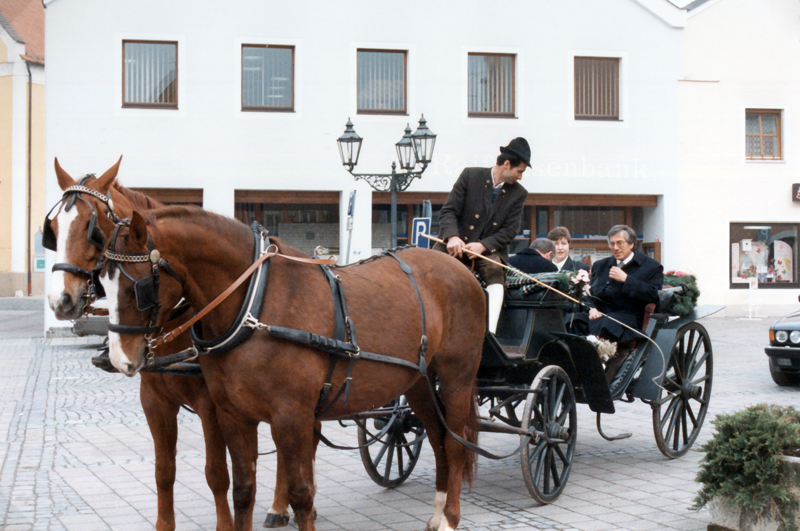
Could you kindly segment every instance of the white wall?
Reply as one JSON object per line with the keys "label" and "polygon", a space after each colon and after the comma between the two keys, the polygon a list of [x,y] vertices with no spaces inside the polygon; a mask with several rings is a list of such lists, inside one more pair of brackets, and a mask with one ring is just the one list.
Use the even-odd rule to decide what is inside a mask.
{"label": "white wall", "polygon": [[[800,71],[795,67],[800,61],[800,4],[794,0],[713,0],[690,14],[686,29],[686,80],[680,83],[679,92],[681,148],[680,239],[679,262],[682,268],[691,269],[701,281],[701,301],[726,304],[729,315],[748,313],[751,294],[747,290],[729,289],[730,267],[730,222],[796,222],[800,217],[800,203],[791,202],[791,184],[800,181],[800,155],[793,140],[800,127]],[[745,109],[783,109],[783,161],[745,161]],[[753,299],[762,315],[779,315],[797,307],[798,289],[760,289]]]}
{"label": "white wall", "polygon": [[[46,8],[48,63],[47,120],[48,161],[55,157],[71,173],[102,172],[124,154],[120,175],[122,184],[140,187],[203,187],[205,206],[223,214],[233,215],[233,189],[338,190],[346,198],[351,190],[359,189],[352,252],[369,255],[370,192],[365,183],[356,183],[342,167],[335,142],[349,117],[364,140],[358,172],[388,172],[407,122],[415,129],[421,113],[438,136],[433,163],[410,191],[449,191],[463,166],[492,164],[500,146],[519,135],[532,143],[534,167],[522,181],[529,191],[544,193],[619,193],[663,195],[660,208],[644,232],[664,242],[662,259],[677,262],[677,162],[677,81],[682,75],[682,13],[665,0],[513,0],[499,5],[476,0],[413,1],[397,4],[360,0],[342,2],[299,0],[292,2],[242,0],[226,3],[180,0],[165,3],[153,0],[52,0]],[[121,40],[131,38],[179,41],[179,110],[121,109]],[[244,113],[240,111],[240,56],[242,43],[289,44],[296,46],[295,113]],[[408,49],[408,116],[356,115],[356,49],[360,47]],[[483,119],[466,117],[467,52],[507,52],[517,54],[516,119]],[[580,54],[622,56],[622,122],[575,122],[572,94],[573,57]],[[54,203],[59,195],[51,169],[48,203]],[[346,218],[342,217],[342,250],[346,249]]]}

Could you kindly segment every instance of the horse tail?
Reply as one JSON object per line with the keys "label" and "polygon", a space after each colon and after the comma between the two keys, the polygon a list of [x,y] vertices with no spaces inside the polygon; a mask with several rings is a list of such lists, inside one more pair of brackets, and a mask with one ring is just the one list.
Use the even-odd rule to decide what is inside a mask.
{"label": "horse tail", "polygon": [[[465,438],[472,444],[477,445],[478,441],[479,427],[479,419],[477,401],[477,384],[474,383],[470,397],[470,408],[465,428]],[[477,473],[478,462],[477,461],[477,453],[471,450],[467,449],[463,477],[463,481],[470,487]]]}

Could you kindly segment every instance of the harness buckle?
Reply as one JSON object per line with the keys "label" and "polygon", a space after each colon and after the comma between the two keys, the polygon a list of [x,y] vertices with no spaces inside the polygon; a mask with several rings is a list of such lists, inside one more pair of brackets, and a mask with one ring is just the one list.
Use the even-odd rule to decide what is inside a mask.
{"label": "harness buckle", "polygon": [[244,319],[242,325],[243,326],[256,330],[267,330],[270,328],[266,325],[258,321],[252,314],[248,313]]}

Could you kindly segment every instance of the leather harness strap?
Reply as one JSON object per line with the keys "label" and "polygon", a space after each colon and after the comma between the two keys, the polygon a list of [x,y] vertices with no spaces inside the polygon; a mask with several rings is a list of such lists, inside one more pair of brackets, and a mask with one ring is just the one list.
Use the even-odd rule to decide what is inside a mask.
{"label": "leather harness strap", "polygon": [[[156,346],[170,342],[189,329],[193,324],[201,319],[225,300],[229,296],[266,260],[274,256],[279,256],[286,259],[298,262],[319,265],[322,260],[288,256],[269,249],[260,257],[232,284],[215,299],[185,323],[178,327],[152,340],[151,346]],[[328,259],[328,264],[333,265],[333,259]]]}

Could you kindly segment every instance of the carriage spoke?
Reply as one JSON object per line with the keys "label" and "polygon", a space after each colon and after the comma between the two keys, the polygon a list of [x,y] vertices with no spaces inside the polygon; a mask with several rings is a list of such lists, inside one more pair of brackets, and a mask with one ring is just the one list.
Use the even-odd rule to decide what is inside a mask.
{"label": "carriage spoke", "polygon": [[681,421],[682,403],[677,409],[674,417],[675,421],[674,426],[675,429],[673,433],[673,449],[677,450],[679,447],[679,442],[682,422]]}
{"label": "carriage spoke", "polygon": [[375,457],[372,461],[375,468],[378,468],[378,466],[382,460],[384,455],[388,448],[388,445],[386,445],[382,444],[380,448],[380,449]]}
{"label": "carriage spoke", "polygon": [[543,468],[543,464],[545,457],[546,453],[544,450],[546,445],[544,441],[542,440],[535,453],[531,457],[531,462],[535,461],[536,463],[535,468],[536,472],[534,477],[533,482],[538,485],[540,481]]}
{"label": "carriage spoke", "polygon": [[551,475],[552,473],[554,487],[559,488],[561,485],[561,478],[559,477],[557,463],[552,451],[551,452],[550,459]]}
{"label": "carriage spoke", "polygon": [[662,431],[666,422],[672,419],[674,410],[676,408],[677,404],[680,399],[678,395],[671,396],[672,401],[665,412],[664,416],[662,417],[661,426]]}
{"label": "carriage spoke", "polygon": [[564,454],[561,449],[560,446],[556,446],[555,445],[554,450],[558,455],[559,459],[561,460],[563,464],[565,469],[571,464]]}
{"label": "carriage spoke", "polygon": [[566,390],[566,383],[562,383],[555,399],[555,401],[552,406],[553,406],[553,410],[551,413],[551,418],[557,417],[559,406],[562,406],[564,394]]}
{"label": "carriage spoke", "polygon": [[672,436],[675,426],[677,418],[677,412],[679,401],[678,397],[670,406],[667,414],[664,421],[668,421],[668,424],[666,432],[665,440],[669,440]]}
{"label": "carriage spoke", "polygon": [[696,361],[698,362],[694,365],[693,369],[689,375],[689,380],[693,379],[699,370],[704,364],[706,360],[708,357],[709,353],[706,351],[701,358]]}
{"label": "carriage spoke", "polygon": [[692,423],[693,429],[697,427],[698,426],[698,422],[693,411],[691,407],[691,404],[687,401],[684,405],[687,413]]}
{"label": "carriage spoke", "polygon": [[[403,447],[400,445],[397,449],[397,460],[398,466],[397,468],[399,476],[402,476],[404,471],[403,464]],[[401,435],[399,444],[405,444],[407,441],[404,435]]]}
{"label": "carriage spoke", "polygon": [[545,453],[544,474],[544,480],[543,491],[549,494],[551,490],[550,489],[550,477],[551,467],[550,465],[552,461],[552,449],[548,446]]}
{"label": "carriage spoke", "polygon": [[388,449],[388,453],[387,458],[385,464],[385,477],[390,477],[391,472],[391,468],[393,460],[394,451],[394,447],[391,443],[386,445]]}

